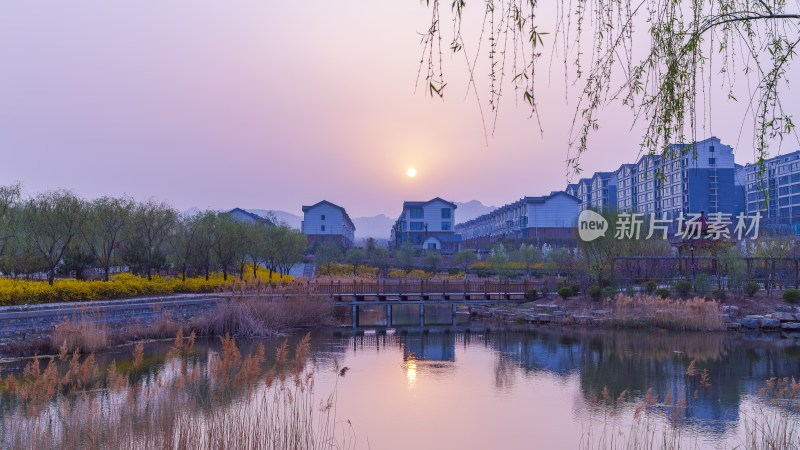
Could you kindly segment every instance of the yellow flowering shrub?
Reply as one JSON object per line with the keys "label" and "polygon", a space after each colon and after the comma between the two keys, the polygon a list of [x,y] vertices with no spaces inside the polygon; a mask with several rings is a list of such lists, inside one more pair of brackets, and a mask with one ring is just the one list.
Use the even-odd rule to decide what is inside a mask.
{"label": "yellow flowering shrub", "polygon": [[[332,263],[316,267],[316,273],[320,276],[353,276],[353,265],[349,264],[344,264]],[[364,265],[360,265],[356,271],[356,275],[358,276],[374,278],[378,276],[378,269],[376,268]]]}
{"label": "yellow flowering shrub", "polygon": [[[174,293],[208,293],[222,290],[236,282],[238,278],[229,274],[228,282],[224,280],[222,273],[210,273],[209,280],[204,277],[187,278],[184,282],[180,278],[153,276],[151,280],[128,273],[124,273],[113,276],[110,281],[56,280],[52,286],[44,281],[14,280],[0,277],[0,306],[57,302],[89,301],[173,294]],[[271,279],[267,270],[259,266],[257,270],[258,278],[264,282],[292,281],[292,277],[286,276],[281,280],[278,273],[273,273]],[[245,279],[252,280],[252,264],[249,271],[245,271]]]}

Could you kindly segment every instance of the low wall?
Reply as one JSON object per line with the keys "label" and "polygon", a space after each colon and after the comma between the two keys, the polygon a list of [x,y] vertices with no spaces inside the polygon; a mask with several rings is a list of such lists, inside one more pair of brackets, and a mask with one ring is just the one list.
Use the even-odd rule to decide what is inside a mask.
{"label": "low wall", "polygon": [[20,306],[0,307],[0,341],[14,341],[39,338],[48,335],[56,324],[69,320],[90,320],[114,326],[127,326],[133,324],[155,321],[166,315],[179,320],[187,320],[199,314],[211,311],[217,304],[229,300],[224,296],[194,295],[184,295],[182,296],[154,297],[133,299]]}

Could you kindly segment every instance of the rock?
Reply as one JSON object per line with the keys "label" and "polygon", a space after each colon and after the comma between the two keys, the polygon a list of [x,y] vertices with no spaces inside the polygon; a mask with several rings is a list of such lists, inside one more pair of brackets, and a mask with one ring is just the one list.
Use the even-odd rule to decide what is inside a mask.
{"label": "rock", "polygon": [[555,311],[553,311],[552,314],[553,316],[557,316],[564,317],[569,316],[569,313],[565,311],[557,310]]}
{"label": "rock", "polygon": [[742,328],[742,323],[734,322],[730,322],[725,324],[728,330],[738,330]]}
{"label": "rock", "polygon": [[549,323],[553,317],[549,314],[538,314],[535,316],[537,321],[541,323]]}
{"label": "rock", "polygon": [[790,322],[795,320],[795,314],[790,313],[786,312],[777,312],[770,315],[772,319],[776,319],[782,322]]}
{"label": "rock", "polygon": [[776,307],[776,311],[788,313],[795,312],[794,307],[786,305],[780,305]]}
{"label": "rock", "polygon": [[600,318],[593,318],[591,321],[592,325],[599,326],[603,326],[606,324],[607,320],[608,319]]}
{"label": "rock", "polygon": [[777,329],[781,327],[780,321],[776,319],[764,318],[759,320],[761,328],[773,329]]}
{"label": "rock", "polygon": [[785,330],[800,330],[800,323],[796,322],[786,322],[788,323],[783,323],[781,324],[781,328]]}
{"label": "rock", "polygon": [[611,311],[609,310],[593,310],[590,312],[594,315],[598,315],[601,316],[606,315],[611,313]]}
{"label": "rock", "polygon": [[739,313],[739,309],[737,306],[729,305],[725,305],[723,306],[722,307],[722,312],[731,316],[735,316]]}
{"label": "rock", "polygon": [[759,329],[760,327],[760,319],[756,318],[748,317],[746,317],[742,319],[741,324],[743,327],[751,329]]}
{"label": "rock", "polygon": [[576,322],[583,323],[587,323],[591,321],[591,320],[595,318],[592,316],[588,316],[577,315],[573,316],[573,318]]}

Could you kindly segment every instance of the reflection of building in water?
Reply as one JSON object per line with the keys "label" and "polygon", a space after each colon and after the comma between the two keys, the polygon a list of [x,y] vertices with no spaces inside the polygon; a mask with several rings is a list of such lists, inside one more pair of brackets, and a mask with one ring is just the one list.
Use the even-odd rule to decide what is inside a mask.
{"label": "reflection of building in water", "polygon": [[[544,371],[564,376],[577,372],[586,400],[598,396],[606,386],[613,398],[626,389],[630,399],[639,400],[651,387],[661,403],[669,392],[673,402],[681,397],[687,400],[687,407],[682,416],[689,420],[699,419],[709,431],[722,433],[738,423],[741,394],[756,392],[768,378],[790,376],[800,372],[800,360],[785,357],[783,348],[763,340],[749,341],[738,335],[716,334],[668,334],[658,335],[630,332],[579,331],[570,333],[552,332],[520,332],[496,333],[489,336],[488,345],[509,359],[516,361],[524,370],[533,372]],[[686,375],[687,368],[692,360],[696,360],[697,374],[692,377]],[[710,386],[702,387],[700,380],[704,368],[708,370]]]}
{"label": "reflection of building in water", "polygon": [[417,360],[440,361],[455,361],[455,340],[450,333],[445,334],[426,334],[409,336],[405,336],[403,348],[404,352],[404,360],[413,359]]}

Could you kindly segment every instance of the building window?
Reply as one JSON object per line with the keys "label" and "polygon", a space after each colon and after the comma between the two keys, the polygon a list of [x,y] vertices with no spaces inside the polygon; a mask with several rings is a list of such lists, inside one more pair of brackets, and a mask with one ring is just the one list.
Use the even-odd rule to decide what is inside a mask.
{"label": "building window", "polygon": [[410,210],[410,214],[411,218],[423,218],[424,216],[423,208],[411,208]]}
{"label": "building window", "polygon": [[441,230],[444,231],[450,231],[451,229],[451,223],[449,222],[442,222],[441,225]]}
{"label": "building window", "polygon": [[709,146],[709,152],[713,152],[715,151],[715,147],[712,145],[713,146]]}
{"label": "building window", "polygon": [[325,229],[325,225],[321,225],[321,231],[323,231],[324,233]]}
{"label": "building window", "polygon": [[714,158],[709,158],[709,165],[715,165],[716,163],[716,159]]}
{"label": "building window", "polygon": [[428,247],[426,247],[430,250],[434,250],[438,248],[437,247],[435,243],[428,243]]}
{"label": "building window", "polygon": [[321,220],[323,220],[324,222],[325,218],[325,215],[323,215],[325,214],[321,215]]}
{"label": "building window", "polygon": [[450,219],[451,217],[451,209],[449,208],[442,208],[441,211],[441,218],[444,219]]}
{"label": "building window", "polygon": [[424,222],[411,222],[410,227],[411,230],[414,231],[423,231],[424,229]]}

